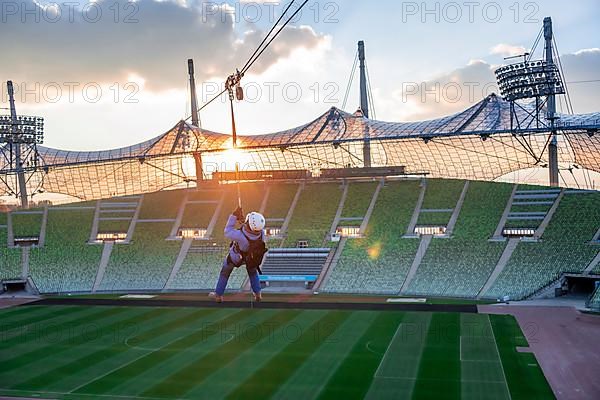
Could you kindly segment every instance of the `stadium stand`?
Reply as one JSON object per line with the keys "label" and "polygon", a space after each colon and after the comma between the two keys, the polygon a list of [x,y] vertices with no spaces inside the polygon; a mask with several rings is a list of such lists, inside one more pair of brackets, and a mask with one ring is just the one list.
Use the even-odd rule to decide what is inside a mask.
{"label": "stadium stand", "polygon": [[[175,190],[144,195],[139,219],[149,221],[136,223],[130,244],[115,243],[106,270],[97,287],[98,291],[126,291],[163,290],[170,275],[168,290],[212,290],[229,242],[223,236],[223,227],[229,214],[237,205],[237,184],[216,186],[209,190]],[[405,286],[403,294],[430,296],[475,297],[489,277],[506,245],[506,241],[489,241],[511,194],[513,185],[471,181],[452,238],[434,238],[411,280]],[[405,281],[419,245],[418,239],[404,237],[420,193],[420,180],[390,180],[382,188],[363,237],[344,240],[319,290],[323,292],[396,294]],[[514,299],[526,297],[557,279],[563,273],[582,273],[600,250],[600,244],[591,244],[600,224],[600,193],[567,191],[544,234],[537,242],[521,241],[497,279],[489,282],[490,289],[481,295],[485,298],[497,298],[507,295]],[[30,248],[29,273],[42,293],[92,291],[104,246],[88,244],[96,202],[87,204],[80,203],[49,208],[45,246]],[[287,238],[268,241],[268,248],[296,247],[298,240],[309,240],[309,247],[321,247],[334,220],[343,191],[340,183],[306,183],[292,217]],[[189,251],[182,240],[167,240],[185,195],[194,203],[223,197],[223,204],[211,237],[188,241]],[[299,186],[282,182],[256,183],[243,182],[239,186],[245,211],[263,208],[272,226],[281,224],[286,217]],[[420,222],[425,214],[450,216],[465,182],[433,179],[428,181],[422,209],[438,211],[421,213]],[[350,181],[338,226],[359,226],[378,183]],[[22,249],[8,249],[7,214],[0,214],[0,279],[20,277],[22,270]],[[510,212],[545,212],[557,196],[548,192],[554,189],[519,186],[516,193],[522,197],[516,203],[544,202],[548,204],[513,204]],[[14,220],[16,232],[31,233],[39,229],[39,221],[28,223],[28,215],[40,218],[39,214],[22,214]],[[214,202],[210,211],[189,214],[186,218],[190,223],[207,223],[214,214]],[[247,278],[244,270],[232,274],[229,289],[239,289]],[[114,204],[132,200],[115,198],[100,201]],[[285,273],[304,274],[303,269],[297,265]],[[326,247],[336,247],[336,243],[325,241]],[[600,266],[596,266],[592,273],[600,273]],[[524,197],[541,195],[542,199]],[[174,264],[183,249],[179,263]]]}
{"label": "stadium stand", "polygon": [[154,192],[156,193],[145,194],[139,217],[141,220],[166,219],[175,219],[185,191],[183,190],[168,190],[170,191]]}
{"label": "stadium stand", "polygon": [[265,214],[268,218],[284,219],[286,217],[298,189],[298,184],[273,184],[271,187],[269,197],[266,205]]}
{"label": "stadium stand", "polygon": [[364,238],[348,240],[340,259],[321,288],[321,292],[390,294],[397,293],[406,276],[416,252],[419,242],[414,239],[401,239],[409,224],[419,193],[419,181],[394,181],[388,183],[382,188],[374,210],[366,230]]}
{"label": "stadium stand", "polygon": [[29,260],[29,271],[40,292],[51,293],[78,292],[88,292],[92,289],[102,250],[101,246],[87,244],[94,214],[94,210],[75,210],[55,208],[49,210],[45,246],[40,248],[36,247],[31,248]]}
{"label": "stadium stand", "polygon": [[497,262],[506,243],[495,243],[487,241],[493,234],[512,189],[511,185],[480,182],[471,182],[456,226],[451,239],[434,239],[430,245],[427,252],[418,269],[415,277],[408,288],[407,294],[446,296],[451,297],[474,297],[484,284]]}
{"label": "stadium stand", "polygon": [[191,203],[185,205],[183,216],[181,223],[181,227],[192,228],[190,227],[202,228],[206,228],[209,224],[218,205],[214,203]]}
{"label": "stadium stand", "polygon": [[339,225],[349,226],[350,225],[360,225],[369,205],[374,192],[378,184],[377,182],[369,182],[365,183],[359,182],[354,183],[350,183],[347,195],[341,217],[344,218],[356,218],[361,217],[361,219],[345,221]]}
{"label": "stadium stand", "polygon": [[306,241],[308,247],[318,248],[323,245],[327,246],[331,246],[331,242],[327,241],[323,243],[327,236],[337,210],[342,193],[342,189],[339,183],[329,183],[325,184],[317,184],[307,185],[300,196],[300,200],[295,210],[287,233],[287,237],[284,242],[284,247],[297,247],[299,240]]}
{"label": "stadium stand", "polygon": [[540,241],[536,243],[521,242],[517,247],[508,264],[489,291],[483,297],[496,298],[508,296],[512,299],[522,299],[532,294],[537,290],[559,278],[562,273],[581,273],[598,252],[599,246],[590,243],[597,230],[600,219],[600,192],[583,192],[579,194],[573,193],[565,196]]}
{"label": "stadium stand", "polygon": [[464,186],[464,181],[460,180],[432,179],[428,179],[426,182],[427,186],[426,193],[422,207],[422,209],[431,209],[435,210],[446,209],[452,209],[454,208]]}
{"label": "stadium stand", "polygon": [[117,244],[113,249],[103,280],[100,285],[99,290],[104,291],[157,290],[162,290],[177,257],[181,245],[181,241],[166,241],[172,226],[172,223],[143,223],[136,226],[131,244]]}
{"label": "stadium stand", "polygon": [[40,233],[43,216],[43,210],[39,209],[32,209],[25,212],[13,212],[12,217],[13,233],[15,237],[37,237]]}
{"label": "stadium stand", "polygon": [[[171,284],[170,289],[181,290],[203,290],[214,289],[223,260],[227,248],[221,247],[212,248],[199,244],[194,244],[189,250],[187,255],[177,275]],[[228,285],[229,288],[239,289],[245,277],[240,271],[235,271],[231,276]]]}
{"label": "stadium stand", "polygon": [[7,213],[0,213],[0,279],[11,279],[21,277],[22,268],[21,267],[21,249],[9,249],[7,240],[8,236],[7,229]]}

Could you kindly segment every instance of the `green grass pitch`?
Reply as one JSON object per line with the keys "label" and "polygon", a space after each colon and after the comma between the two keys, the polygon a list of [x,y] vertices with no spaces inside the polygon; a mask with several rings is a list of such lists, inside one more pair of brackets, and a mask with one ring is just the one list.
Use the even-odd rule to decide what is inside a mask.
{"label": "green grass pitch", "polygon": [[478,399],[549,399],[554,397],[533,354],[517,352],[516,346],[528,345],[514,317],[495,315],[421,312],[320,310],[233,309],[52,306],[25,306],[0,311],[1,330],[0,345],[0,395],[71,399],[267,399]]}

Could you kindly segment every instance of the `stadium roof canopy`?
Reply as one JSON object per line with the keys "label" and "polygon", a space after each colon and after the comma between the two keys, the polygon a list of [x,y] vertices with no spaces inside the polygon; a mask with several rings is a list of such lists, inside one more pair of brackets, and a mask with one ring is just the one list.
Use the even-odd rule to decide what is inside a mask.
{"label": "stadium roof canopy", "polygon": [[[323,168],[364,167],[365,142],[370,144],[371,166],[405,166],[408,173],[428,173],[430,177],[486,180],[492,180],[517,170],[546,166],[550,133],[548,121],[535,115],[536,105],[522,103],[511,112],[511,104],[493,93],[464,111],[438,119],[414,122],[384,122],[365,118],[360,112],[351,115],[334,107],[308,124],[281,132],[251,136],[238,136],[237,149],[244,150],[241,169],[269,170],[278,169],[307,169],[316,173]],[[231,136],[202,129],[180,121],[168,132],[148,141],[124,148],[102,151],[84,152],[68,151],[37,146],[44,170],[28,171],[31,191],[41,188],[49,192],[63,193],[85,199],[94,199],[155,191],[195,179],[193,153],[201,154],[204,172],[221,170],[232,147]],[[560,114],[555,126],[559,134],[559,165],[563,168],[582,168],[600,172],[600,112],[574,115]],[[9,182],[15,178],[0,159],[0,180]],[[9,185],[0,188],[0,195],[7,194]]]}

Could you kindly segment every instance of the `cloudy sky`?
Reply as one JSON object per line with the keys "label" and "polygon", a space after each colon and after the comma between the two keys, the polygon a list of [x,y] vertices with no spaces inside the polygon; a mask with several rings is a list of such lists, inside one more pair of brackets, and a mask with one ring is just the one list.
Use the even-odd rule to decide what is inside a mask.
{"label": "cloudy sky", "polygon": [[[302,13],[269,48],[244,79],[247,101],[236,105],[238,128],[241,134],[263,133],[289,128],[313,119],[332,106],[342,106],[358,40],[365,40],[377,119],[399,121],[430,118],[458,111],[495,90],[493,71],[507,57],[530,49],[546,16],[553,16],[556,39],[576,112],[600,111],[600,24],[600,4],[595,0],[572,0],[567,8],[564,1],[417,2],[388,0],[373,2],[350,0],[310,0]],[[71,1],[64,3],[24,0],[0,0],[0,47],[3,51],[0,66],[0,79],[16,83],[18,113],[40,115],[46,118],[46,146],[78,150],[110,148],[132,144],[161,134],[190,113],[186,59],[194,58],[200,103],[219,90],[226,75],[243,65],[288,2],[266,1],[140,0],[133,2],[122,0]],[[229,132],[228,109],[224,97],[201,112],[202,127],[216,131]],[[358,104],[358,87],[354,83],[345,110],[354,111]],[[0,108],[8,105],[3,86]]]}

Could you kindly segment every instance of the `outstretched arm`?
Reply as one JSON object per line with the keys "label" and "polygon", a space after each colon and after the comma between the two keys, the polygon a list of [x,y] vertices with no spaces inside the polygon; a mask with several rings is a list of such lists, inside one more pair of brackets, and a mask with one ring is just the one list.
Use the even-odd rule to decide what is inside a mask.
{"label": "outstretched arm", "polygon": [[228,239],[235,241],[241,240],[243,236],[239,229],[236,229],[236,223],[238,219],[235,215],[230,215],[224,230],[224,236]]}

